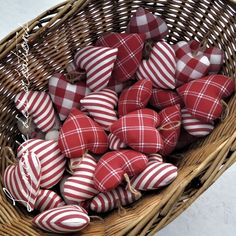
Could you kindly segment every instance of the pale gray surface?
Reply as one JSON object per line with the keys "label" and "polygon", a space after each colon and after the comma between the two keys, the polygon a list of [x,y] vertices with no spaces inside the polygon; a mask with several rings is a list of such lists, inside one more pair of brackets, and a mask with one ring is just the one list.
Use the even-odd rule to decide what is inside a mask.
{"label": "pale gray surface", "polygon": [[[200,197],[195,202],[195,203],[173,222],[164,229],[158,233],[158,236],[231,236],[235,235],[236,229],[236,193],[235,189],[236,175],[236,165],[234,165],[209,189]],[[35,17],[44,11],[63,1],[55,0],[41,0],[37,1],[33,0],[0,0],[0,39],[19,26]]]}

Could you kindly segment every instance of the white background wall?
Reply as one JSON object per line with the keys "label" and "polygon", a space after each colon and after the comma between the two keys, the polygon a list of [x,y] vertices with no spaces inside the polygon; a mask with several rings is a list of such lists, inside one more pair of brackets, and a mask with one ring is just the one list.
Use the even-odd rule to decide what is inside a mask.
{"label": "white background wall", "polygon": [[[197,201],[172,223],[158,233],[158,236],[232,236],[236,235],[236,168],[236,164],[226,171],[220,179],[197,200]],[[63,1],[59,0],[0,0],[0,39],[1,39],[20,25],[21,25],[32,19],[49,8]]]}

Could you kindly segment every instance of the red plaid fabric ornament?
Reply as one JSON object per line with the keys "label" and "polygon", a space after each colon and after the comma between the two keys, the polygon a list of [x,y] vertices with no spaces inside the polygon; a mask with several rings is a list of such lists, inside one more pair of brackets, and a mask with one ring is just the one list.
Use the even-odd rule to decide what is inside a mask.
{"label": "red plaid fabric ornament", "polygon": [[90,219],[86,211],[82,208],[76,205],[70,205],[68,206],[63,206],[47,210],[34,217],[32,221],[34,225],[35,225],[39,228],[48,232],[59,233],[68,234],[66,233],[72,232],[76,232],[81,230],[87,226],[90,222]]}
{"label": "red plaid fabric ornament", "polygon": [[150,109],[145,108],[130,113],[120,118],[118,121],[114,122],[110,128],[110,131],[123,142],[125,143],[133,149],[137,151],[149,154],[150,153],[155,153],[159,151],[163,148],[163,141],[158,130],[156,129],[160,124],[160,119],[158,114],[154,111]]}
{"label": "red plaid fabric ornament", "polygon": [[72,108],[78,108],[80,103],[80,100],[91,92],[86,86],[85,82],[80,82],[76,84],[72,84],[68,82],[63,74],[57,73],[52,76],[49,80],[48,87],[51,98],[58,112],[59,116],[62,121],[66,119],[70,112]]}
{"label": "red plaid fabric ornament", "polygon": [[90,204],[90,209],[93,211],[98,213],[111,211],[112,210],[121,206],[125,206],[134,202],[138,200],[141,196],[142,195],[136,195],[132,193],[128,190],[121,186],[117,187],[117,188],[107,192],[101,193],[100,193],[95,197],[93,199]]}
{"label": "red plaid fabric ornament", "polygon": [[87,76],[86,82],[88,87],[93,91],[98,91],[106,87],[111,77],[112,72],[114,65],[115,62],[117,58],[118,48],[102,47],[88,46],[81,49],[76,53],[75,58],[75,62],[76,66],[82,69],[86,69],[86,78]]}
{"label": "red plaid fabric ornament", "polygon": [[152,82],[148,80],[144,79],[137,82],[128,89],[123,91],[120,96],[119,98],[118,107],[118,113],[120,117],[125,115],[129,113],[130,112],[140,109],[145,108],[151,96],[152,92]]}
{"label": "red plaid fabric ornament", "polygon": [[163,140],[164,145],[162,150],[160,150],[160,154],[164,156],[166,156],[170,154],[175,148],[179,138],[181,126],[181,110],[179,105],[173,105],[175,106],[168,107],[162,110],[159,114],[161,122],[161,126],[160,131],[159,131]]}
{"label": "red plaid fabric ornament", "polygon": [[48,189],[52,187],[58,183],[61,179],[65,170],[66,160],[64,156],[61,152],[57,143],[58,142],[52,141],[54,140],[47,141],[39,139],[30,139],[21,144],[18,148],[17,152],[17,156],[20,160],[23,157],[25,152],[29,151],[36,154],[41,164],[41,177],[40,186],[43,188]]}
{"label": "red plaid fabric ornament", "polygon": [[203,122],[200,120],[195,118],[189,113],[187,109],[183,109],[181,110],[182,116],[182,123],[185,130],[190,134],[194,136],[201,137],[205,136],[209,134],[213,131],[214,127],[214,123],[213,121],[209,123]]}
{"label": "red plaid fabric ornament", "polygon": [[113,150],[117,150],[127,148],[127,145],[123,142],[117,137],[113,134],[111,132],[108,136],[109,149]]}
{"label": "red plaid fabric ornament", "polygon": [[108,152],[101,157],[98,162],[94,175],[94,183],[96,188],[101,192],[106,192],[116,188],[120,184],[125,180],[125,175],[131,177],[138,174],[143,170],[144,170],[147,164],[148,160],[146,156],[142,153],[131,150],[120,150],[118,151],[112,151]]}
{"label": "red plaid fabric ornament", "polygon": [[147,79],[153,82],[153,86],[157,88],[172,89],[174,89],[176,84],[175,79],[176,64],[175,57],[175,53],[173,49],[168,43],[164,42],[157,42],[153,47],[150,56],[148,60],[143,60],[139,66],[136,75],[139,80],[143,79]]}
{"label": "red plaid fabric ornament", "polygon": [[62,152],[65,156],[69,158],[78,157],[82,156],[87,149],[93,153],[97,154],[101,154],[106,151],[108,147],[108,143],[107,136],[104,130],[95,122],[90,118],[80,111],[75,108],[73,108],[67,119],[64,123],[60,131],[59,139],[58,140],[58,144]]}
{"label": "red plaid fabric ornament", "polygon": [[172,46],[175,52],[175,53],[177,60],[181,59],[182,57],[186,55],[186,54],[191,55],[192,53],[189,43],[185,41],[180,41],[178,42]]}
{"label": "red plaid fabric ornament", "polygon": [[97,46],[102,46],[107,47],[118,48],[118,52],[117,59],[115,63],[112,75],[113,79],[122,82],[126,81],[132,78],[132,77],[135,73],[141,61],[142,57],[142,51],[144,44],[144,35],[134,34],[117,33],[111,32],[112,33],[107,33],[99,39],[96,43]]}
{"label": "red plaid fabric ornament", "polygon": [[46,132],[52,129],[54,125],[55,121],[55,116],[56,116],[50,96],[44,92],[32,91],[27,92],[23,91],[21,91],[21,92],[17,94],[14,101],[15,101],[16,108],[25,116],[31,116],[33,120],[33,121],[36,125],[41,131]]}
{"label": "red plaid fabric ornament", "polygon": [[83,98],[80,102],[83,107],[84,108],[88,111],[89,115],[100,125],[106,130],[108,130],[111,124],[117,120],[117,115],[115,110],[114,109],[117,105],[118,101],[118,97],[117,93],[109,89],[102,89],[101,91],[95,92],[92,93]]}
{"label": "red plaid fabric ornament", "polygon": [[4,187],[3,190],[8,197],[13,200],[14,203],[17,202],[27,207],[28,212],[34,210],[37,197],[39,191],[39,187],[41,178],[41,166],[39,161],[35,153],[29,151],[25,151],[22,157],[16,165],[10,165],[5,169],[3,177],[3,183]]}
{"label": "red plaid fabric ornament", "polygon": [[141,7],[139,7],[136,12],[135,12],[131,18],[129,23],[128,23],[126,32],[129,33],[144,33],[146,38],[147,39],[160,40],[164,38],[168,33],[168,29],[167,25],[164,20]]}
{"label": "red plaid fabric ornament", "polygon": [[153,88],[151,97],[149,101],[152,106],[161,110],[170,106],[176,105],[179,104],[182,106],[184,106],[184,105],[180,97],[177,92],[170,90],[166,90]]}
{"label": "red plaid fabric ornament", "polygon": [[66,205],[65,204],[65,203],[62,199],[57,193],[52,191],[53,190],[40,189],[35,203],[35,209],[40,210],[38,211],[42,212],[46,210],[58,207]]}
{"label": "red plaid fabric ornament", "polygon": [[185,106],[189,113],[194,117],[202,121],[207,123],[211,122],[220,117],[223,109],[223,106],[221,100],[229,96],[234,92],[235,86],[234,81],[230,78],[226,76],[222,75],[212,75],[196,80],[192,81],[178,88],[177,91],[182,98],[185,104]]}

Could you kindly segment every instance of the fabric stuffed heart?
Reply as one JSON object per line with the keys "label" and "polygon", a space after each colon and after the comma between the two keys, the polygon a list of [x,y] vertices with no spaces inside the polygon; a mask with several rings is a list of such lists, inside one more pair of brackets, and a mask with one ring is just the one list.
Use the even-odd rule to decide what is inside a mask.
{"label": "fabric stuffed heart", "polygon": [[75,63],[78,68],[85,69],[87,78],[86,81],[88,87],[93,91],[98,91],[106,87],[111,77],[112,72],[114,65],[115,62],[117,58],[118,49],[116,47],[112,48],[108,47],[102,47],[88,46],[81,49],[76,53],[75,58]]}
{"label": "fabric stuffed heart", "polygon": [[94,185],[94,180],[93,180],[95,169],[97,164],[95,159],[90,155],[89,154],[85,154],[82,158],[76,158],[70,159],[71,167],[73,171],[73,175],[71,177],[67,178],[65,182],[64,181],[63,195],[65,199],[70,202],[79,203],[86,200],[91,198],[98,194],[98,192]]}
{"label": "fabric stuffed heart", "polygon": [[196,80],[192,81],[178,88],[177,91],[182,98],[185,104],[185,106],[189,113],[194,117],[202,121],[207,123],[211,122],[220,117],[223,109],[223,106],[221,100],[231,95],[234,91],[235,86],[234,81],[230,78],[226,76],[222,75],[212,75]]}
{"label": "fabric stuffed heart", "polygon": [[139,174],[143,170],[144,170],[146,166],[148,161],[147,157],[143,154],[132,150],[120,150],[118,151],[114,151],[108,152],[101,157],[98,162],[94,175],[94,183],[96,188],[101,192],[106,192],[116,188],[125,179],[125,175],[128,175],[130,177]]}
{"label": "fabric stuffed heart", "polygon": [[125,206],[134,202],[138,200],[141,196],[142,195],[136,195],[132,194],[129,190],[127,190],[123,187],[120,186],[108,192],[100,193],[95,197],[93,199],[90,204],[90,209],[98,213],[110,211],[121,206]]}
{"label": "fabric stuffed heart", "polygon": [[91,93],[80,101],[81,105],[86,109],[91,117],[100,125],[106,130],[108,130],[110,126],[113,122],[117,120],[117,115],[114,109],[117,105],[118,101],[118,97],[117,93],[109,89],[103,89],[99,91]]}
{"label": "fabric stuffed heart", "polygon": [[25,116],[31,116],[33,120],[33,121],[36,125],[41,131],[46,132],[50,130],[54,126],[56,113],[55,115],[55,113],[52,102],[49,95],[44,92],[35,91],[31,91],[25,92],[26,91],[21,91],[21,92],[17,94],[14,101],[15,101],[16,108]]}
{"label": "fabric stuffed heart", "polygon": [[56,193],[50,190],[42,189],[40,189],[35,203],[35,209],[40,210],[38,211],[42,212],[46,210],[58,207],[66,205],[65,204],[65,203],[60,196]]}
{"label": "fabric stuffed heart", "polygon": [[114,122],[110,128],[110,131],[123,142],[125,143],[133,149],[147,154],[151,153],[155,153],[159,151],[163,148],[163,141],[158,130],[156,129],[160,123],[160,119],[158,114],[154,111],[150,109],[145,108],[130,113],[120,118],[118,121]]}
{"label": "fabric stuffed heart", "polygon": [[152,154],[149,154],[148,157],[148,164],[152,163],[150,162],[156,162],[154,163],[159,162],[163,162],[163,158],[160,154],[156,153]]}
{"label": "fabric stuffed heart", "polygon": [[33,152],[27,151],[23,153],[21,160],[15,165],[11,165],[6,168],[4,172],[3,179],[3,183],[4,187],[3,190],[9,198],[13,201],[13,205],[18,202],[27,207],[28,212],[34,210],[37,197],[39,191],[39,187],[41,178],[41,166],[39,161],[36,155]]}
{"label": "fabric stuffed heart", "polygon": [[164,20],[141,7],[139,7],[135,13],[134,13],[129,22],[127,28],[126,32],[129,33],[144,33],[146,39],[160,40],[164,38],[168,33],[168,29],[167,25]]}
{"label": "fabric stuffed heart", "polygon": [[123,91],[121,94],[119,98],[118,107],[118,113],[120,117],[125,115],[129,113],[130,112],[141,109],[146,107],[151,96],[152,92],[152,82],[148,80],[144,79],[137,82],[128,89]]}
{"label": "fabric stuffed heart", "polygon": [[117,150],[127,148],[127,145],[123,142],[117,137],[113,134],[111,132],[108,136],[109,149],[113,150]]}
{"label": "fabric stuffed heart", "polygon": [[46,232],[63,233],[76,232],[81,230],[87,226],[89,224],[90,220],[89,216],[88,216],[86,211],[82,208],[78,206],[74,205],[70,205],[68,206],[63,206],[55,208],[50,209],[43,212],[36,216],[32,221],[36,226],[43,230],[48,231]]}
{"label": "fabric stuffed heart", "polygon": [[107,150],[108,146],[108,141],[107,136],[104,130],[95,122],[90,118],[80,111],[75,108],[73,108],[71,112],[61,128],[59,137],[58,144],[62,152],[65,156],[69,158],[78,157],[82,156],[87,149],[93,153],[98,154],[103,154]]}
{"label": "fabric stuffed heart", "polygon": [[175,57],[175,53],[173,49],[168,43],[164,42],[157,42],[153,47],[150,56],[148,60],[143,60],[139,66],[136,75],[139,80],[143,79],[147,79],[153,82],[153,86],[157,88],[172,89],[174,89],[176,85],[175,78],[176,64]]}
{"label": "fabric stuffed heart", "polygon": [[181,110],[182,116],[182,123],[185,130],[190,134],[194,136],[201,137],[205,136],[209,134],[213,131],[214,127],[214,123],[213,121],[209,123],[203,122],[200,120],[195,118],[189,113],[187,109],[183,109]]}
{"label": "fabric stuffed heart", "polygon": [[58,112],[59,116],[62,121],[66,119],[70,112],[73,107],[78,108],[80,103],[80,101],[82,98],[90,93],[90,91],[86,86],[84,82],[80,82],[76,84],[72,84],[68,82],[63,74],[57,73],[52,76],[49,80],[48,89],[49,89],[49,93],[54,104],[55,105]]}
{"label": "fabric stuffed heart", "polygon": [[152,106],[161,110],[167,107],[179,104],[182,106],[184,106],[184,105],[180,97],[177,92],[170,90],[158,89],[154,88],[152,91],[152,93],[151,97],[149,101]]}
{"label": "fabric stuffed heart", "polygon": [[162,150],[160,150],[160,154],[164,156],[168,155],[174,150],[179,138],[181,126],[181,110],[179,105],[173,105],[175,106],[168,107],[162,110],[159,114],[161,122],[161,127],[159,131],[163,140],[164,145]]}
{"label": "fabric stuffed heart", "polygon": [[121,82],[129,80],[135,73],[141,61],[142,55],[142,51],[144,44],[144,35],[142,34],[133,34],[119,33],[109,32],[111,33],[107,33],[99,39],[96,43],[97,46],[102,46],[107,47],[118,48],[118,53],[114,68],[112,75],[113,79],[114,79]]}
{"label": "fabric stuffed heart", "polygon": [[58,183],[62,177],[65,170],[66,160],[64,156],[61,152],[57,143],[58,142],[56,142],[52,140],[48,141],[37,139],[30,139],[21,144],[18,148],[17,152],[17,156],[20,160],[21,159],[26,151],[30,151],[36,154],[41,164],[41,177],[40,186],[43,188],[48,189],[52,187]]}

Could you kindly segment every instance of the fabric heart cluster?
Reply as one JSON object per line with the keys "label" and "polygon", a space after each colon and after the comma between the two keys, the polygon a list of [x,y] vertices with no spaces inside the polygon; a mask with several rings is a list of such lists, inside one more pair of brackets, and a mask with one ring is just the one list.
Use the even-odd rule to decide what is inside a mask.
{"label": "fabric heart cluster", "polygon": [[[142,8],[138,8],[131,18],[125,33],[108,32],[100,37],[95,44],[78,49],[72,62],[67,66],[65,74],[60,73],[52,75],[48,84],[48,92],[30,91],[21,91],[15,98],[16,107],[23,115],[18,119],[17,124],[25,140],[17,149],[17,163],[7,167],[3,176],[4,186],[10,196],[30,210],[37,210],[42,212],[33,219],[34,224],[47,232],[65,233],[79,231],[90,223],[89,212],[106,212],[132,203],[140,198],[142,191],[155,190],[170,184],[177,176],[177,167],[172,164],[163,162],[163,157],[170,155],[188,134],[189,139],[208,135],[214,128],[214,124],[224,113],[224,100],[234,92],[234,83],[232,79],[219,73],[224,59],[224,51],[215,47],[205,47],[195,40],[188,42],[182,41],[170,46],[164,39],[168,34],[168,26],[162,19]],[[77,82],[70,83],[71,78]]]}

